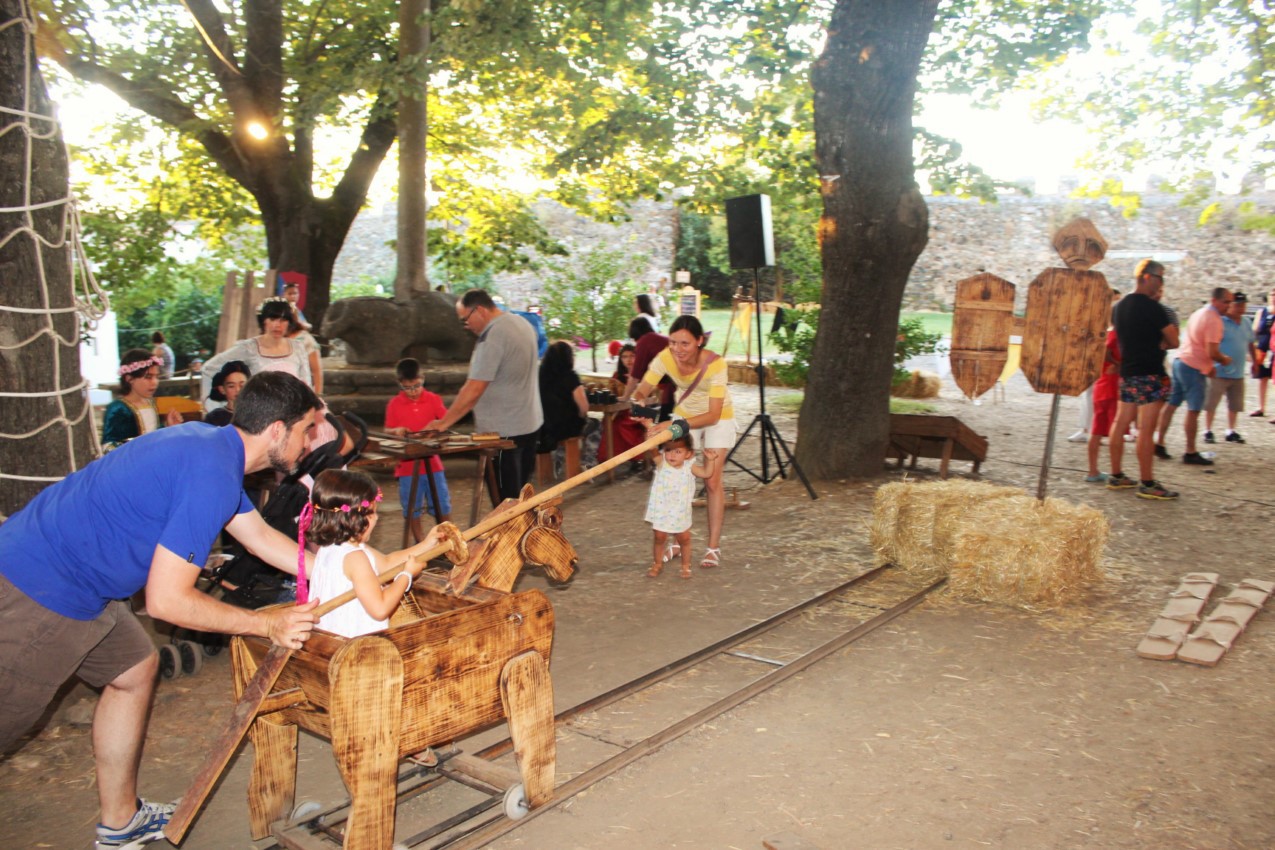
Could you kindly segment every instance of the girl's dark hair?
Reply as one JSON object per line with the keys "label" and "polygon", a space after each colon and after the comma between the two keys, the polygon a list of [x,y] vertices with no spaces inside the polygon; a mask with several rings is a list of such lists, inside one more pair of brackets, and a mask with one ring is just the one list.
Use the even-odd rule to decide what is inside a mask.
{"label": "girl's dark hair", "polygon": [[281,296],[264,299],[259,308],[257,318],[260,331],[264,333],[264,324],[267,319],[284,318],[289,319],[289,328],[288,333],[294,332],[294,328],[299,329],[299,324],[296,319],[291,303]]}
{"label": "girl's dark hair", "polygon": [[[152,350],[136,348],[125,351],[119,363],[122,368],[134,363],[139,363],[150,360],[155,356]],[[120,392],[125,395],[131,393],[131,382],[142,375],[150,368],[146,369],[139,369],[131,373],[120,375]]]}
{"label": "girl's dark hair", "polygon": [[557,340],[549,344],[541,362],[540,371],[545,374],[564,374],[574,371],[574,352],[570,343],[561,340]]}
{"label": "girl's dark hair", "polygon": [[646,293],[636,295],[635,299],[640,313],[653,317],[657,317],[657,314],[652,297]]}
{"label": "girl's dark hair", "polygon": [[152,334],[151,341],[154,344],[161,344],[165,342],[164,334],[160,331],[156,331]]}
{"label": "girl's dark hair", "polygon": [[[329,469],[320,473],[315,480],[311,495],[311,502],[314,507],[311,523],[306,536],[321,547],[359,539],[370,525],[370,516],[376,511],[377,484],[364,472],[336,469]],[[363,508],[362,502],[367,502],[370,507]],[[350,511],[342,510],[348,506]]]}
{"label": "girl's dark hair", "polygon": [[669,440],[662,444],[660,449],[662,453],[675,448],[683,448],[693,451],[693,444],[689,436],[670,438]]}
{"label": "girl's dark hair", "polygon": [[209,397],[216,401],[223,402],[227,401],[223,391],[225,381],[231,374],[240,373],[247,378],[251,377],[251,371],[243,361],[227,361],[220,369],[212,379]]}
{"label": "girl's dark hair", "polygon": [[672,324],[669,329],[668,335],[670,336],[675,332],[683,330],[688,332],[698,340],[700,340],[700,347],[703,347],[705,334],[703,327],[699,319],[692,315],[680,315]]}
{"label": "girl's dark hair", "polygon": [[629,367],[624,364],[623,359],[623,354],[627,352],[635,353],[636,345],[629,343],[622,345],[617,355],[617,363],[616,376],[618,380],[626,382],[630,376],[629,373]]}

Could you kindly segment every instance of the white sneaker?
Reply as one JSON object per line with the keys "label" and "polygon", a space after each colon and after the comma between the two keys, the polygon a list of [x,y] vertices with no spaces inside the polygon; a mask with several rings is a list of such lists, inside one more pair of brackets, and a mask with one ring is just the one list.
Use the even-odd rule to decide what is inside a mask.
{"label": "white sneaker", "polygon": [[1077,431],[1067,438],[1069,442],[1087,442],[1090,436],[1088,432],[1082,429]]}

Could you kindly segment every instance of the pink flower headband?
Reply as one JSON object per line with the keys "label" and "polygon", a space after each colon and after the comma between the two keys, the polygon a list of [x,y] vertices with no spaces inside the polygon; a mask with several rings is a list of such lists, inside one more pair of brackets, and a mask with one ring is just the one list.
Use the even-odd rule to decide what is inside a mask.
{"label": "pink flower headband", "polygon": [[353,511],[358,511],[362,512],[373,507],[375,503],[381,502],[383,498],[383,493],[379,487],[373,500],[362,500],[357,506],[350,504],[343,504],[336,507],[329,508],[325,508],[316,504],[313,505],[314,510],[349,513]]}
{"label": "pink flower headband", "polygon": [[118,368],[118,375],[123,376],[141,370],[149,369],[152,366],[162,367],[163,363],[161,357],[156,356],[146,360],[137,361],[122,365]]}

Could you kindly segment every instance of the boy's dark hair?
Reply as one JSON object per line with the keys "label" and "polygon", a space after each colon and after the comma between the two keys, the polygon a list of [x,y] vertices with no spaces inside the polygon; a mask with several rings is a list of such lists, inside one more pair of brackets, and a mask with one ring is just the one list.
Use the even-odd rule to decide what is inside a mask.
{"label": "boy's dark hair", "polygon": [[395,373],[398,381],[411,380],[417,379],[420,375],[420,366],[419,361],[410,357],[401,359],[395,366]]}
{"label": "boy's dark hair", "polygon": [[627,329],[628,337],[636,341],[647,333],[653,332],[649,323],[646,318],[640,317],[635,317],[629,324]]}
{"label": "boy's dark hair", "polygon": [[226,379],[234,373],[240,373],[250,378],[252,373],[246,363],[242,361],[227,361],[220,369],[212,379],[209,398],[219,402],[227,401],[223,389]]}
{"label": "boy's dark hair", "polygon": [[[310,525],[306,532],[307,538],[321,547],[359,539],[370,525],[370,517],[375,511],[376,500],[379,490],[374,481],[364,472],[336,469],[329,469],[320,473],[315,480],[311,498],[314,508]],[[365,501],[369,507],[362,507]]]}
{"label": "boy's dark hair", "polygon": [[323,404],[310,387],[294,376],[278,371],[266,371],[253,376],[247,382],[236,403],[233,425],[250,434],[261,434],[272,422],[281,421],[289,429],[310,411],[320,409]]}

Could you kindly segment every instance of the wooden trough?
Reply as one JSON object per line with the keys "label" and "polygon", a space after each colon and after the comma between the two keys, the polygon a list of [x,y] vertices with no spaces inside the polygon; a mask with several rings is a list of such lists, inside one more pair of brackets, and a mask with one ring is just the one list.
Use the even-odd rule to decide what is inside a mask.
{"label": "wooden trough", "polygon": [[[273,823],[286,818],[294,805],[298,727],[331,741],[338,766],[352,798],[343,846],[352,850],[389,850],[393,842],[399,760],[471,734],[508,718],[521,783],[507,782],[505,813],[515,816],[550,799],[554,790],[555,748],[552,687],[549,672],[554,624],[552,605],[541,591],[510,592],[524,562],[541,564],[559,581],[570,577],[577,557],[561,531],[561,512],[550,507],[516,514],[481,541],[447,578],[422,573],[386,630],[351,639],[318,630],[287,662],[249,729],[256,751],[248,791],[252,838],[267,838]],[[236,691],[240,697],[271,650],[268,640],[242,636],[231,643]],[[493,764],[482,779],[490,784],[502,770]],[[496,512],[515,510],[520,502],[509,499]]]}

